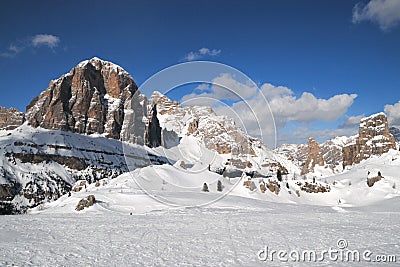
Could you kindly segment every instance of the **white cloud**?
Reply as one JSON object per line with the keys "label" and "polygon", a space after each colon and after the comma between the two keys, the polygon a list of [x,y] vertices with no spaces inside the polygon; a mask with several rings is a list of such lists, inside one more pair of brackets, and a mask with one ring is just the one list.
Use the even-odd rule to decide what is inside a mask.
{"label": "white cloud", "polygon": [[353,23],[359,23],[365,21],[370,21],[378,24],[382,30],[386,31],[394,27],[399,24],[400,20],[400,0],[371,0],[365,5],[360,2],[355,5],[353,9],[353,15],[352,19]]}
{"label": "white cloud", "polygon": [[353,128],[357,126],[359,126],[360,122],[361,119],[365,117],[365,115],[364,114],[360,114],[362,115],[346,117],[344,121],[341,125],[338,126],[339,129],[348,129]]}
{"label": "white cloud", "polygon": [[32,37],[32,45],[36,47],[44,45],[50,47],[48,48],[52,48],[57,47],[60,41],[60,38],[54,35],[46,34],[38,34]]}
{"label": "white cloud", "polygon": [[26,47],[13,44],[10,44],[6,50],[7,51],[5,51],[1,53],[0,54],[1,57],[12,57],[21,52],[21,51]]}
{"label": "white cloud", "polygon": [[[199,94],[193,93],[184,96],[181,100],[185,101],[192,100],[192,105],[212,105],[217,114],[225,115],[233,117],[239,114],[241,120],[235,120],[240,126],[243,122],[244,128],[250,135],[257,136],[263,136],[264,141],[271,146],[274,142],[275,131],[274,122],[277,130],[281,130],[291,121],[305,124],[316,121],[321,121],[332,122],[337,120],[342,117],[353,103],[357,95],[355,94],[339,94],[327,99],[321,99],[308,92],[304,92],[300,97],[296,97],[291,89],[283,86],[277,86],[267,83],[262,85],[260,89],[253,85],[239,82],[228,74],[223,74],[212,80],[211,92],[203,92]],[[232,100],[234,103],[229,106],[223,105],[215,105],[219,102],[214,100]],[[345,132],[348,129],[343,129],[339,131]],[[223,85],[225,88],[217,85]]]}
{"label": "white cloud", "polygon": [[206,83],[203,83],[199,84],[196,88],[196,89],[201,90],[206,90],[210,89],[210,85]]}
{"label": "white cloud", "polygon": [[[208,97],[213,99],[222,100],[232,100],[234,101],[246,99],[255,95],[258,89],[255,85],[247,84],[239,82],[233,78],[230,74],[224,73],[217,77],[212,80],[212,85],[205,84],[201,84],[195,88],[197,89],[204,90],[209,90],[212,92],[206,93],[200,93],[204,97]],[[193,93],[183,96],[182,100],[187,100],[191,98],[196,98],[199,94]]]}
{"label": "white cloud", "polygon": [[4,51],[0,53],[0,57],[10,57],[10,58],[15,56],[24,50],[30,48],[34,48],[42,46],[46,46],[52,49],[53,49],[58,46],[60,42],[60,38],[58,36],[47,34],[37,34],[37,35],[22,39],[10,44]]}
{"label": "white cloud", "polygon": [[400,101],[393,105],[385,105],[384,110],[388,117],[388,121],[391,126],[400,126]]}
{"label": "white cloud", "polygon": [[192,51],[187,54],[184,58],[184,59],[188,61],[197,60],[207,56],[215,56],[219,55],[222,51],[218,49],[201,48],[197,51]]}
{"label": "white cloud", "polygon": [[345,94],[336,95],[328,99],[317,99],[312,93],[305,92],[298,98],[291,94],[275,97],[269,100],[270,105],[274,115],[288,120],[306,123],[314,121],[325,121],[330,122],[335,121],[346,113],[348,108],[350,107],[357,96],[356,94],[349,95]]}

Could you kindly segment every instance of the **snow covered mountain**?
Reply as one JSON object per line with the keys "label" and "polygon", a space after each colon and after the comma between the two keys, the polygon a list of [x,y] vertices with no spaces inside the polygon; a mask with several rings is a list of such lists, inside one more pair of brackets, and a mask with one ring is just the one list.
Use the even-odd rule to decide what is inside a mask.
{"label": "snow covered mountain", "polygon": [[128,171],[124,153],[128,153],[136,158],[132,163],[135,168],[147,166],[151,164],[163,164],[169,161],[147,147],[131,144],[122,145],[120,141],[105,138],[97,134],[88,136],[60,130],[49,130],[23,125],[13,130],[0,132],[0,210],[1,214],[25,212],[27,208],[36,206],[42,203],[55,200],[71,190],[76,181],[84,180],[90,183],[106,178],[112,179],[123,173]]}
{"label": "snow covered mountain", "polygon": [[[310,139],[310,145],[283,145],[274,151],[267,148],[262,140],[249,136],[229,117],[217,115],[210,107],[184,106],[156,91],[148,98],[140,92],[130,75],[119,66],[97,58],[93,58],[80,63],[68,73],[49,83],[49,87],[30,103],[25,114],[12,110],[1,110],[0,149],[0,213],[5,214],[25,212],[33,207],[32,212],[76,212],[77,203],[84,211],[89,205],[91,211],[143,212],[174,206],[197,206],[212,202],[223,197],[228,193],[241,198],[251,198],[264,201],[325,205],[335,205],[338,201],[350,205],[362,205],[397,196],[395,171],[400,165],[398,151],[393,150],[393,144],[373,153],[343,170],[343,151],[354,144],[374,145],[379,148],[379,140],[392,141],[386,122],[380,114],[362,121],[361,135],[350,137],[337,137],[318,146],[314,139]],[[349,196],[349,192],[367,194],[359,202]],[[370,174],[365,177],[366,169]],[[375,136],[384,136],[378,140]]]}
{"label": "snow covered mountain", "polygon": [[283,173],[292,172],[290,173],[298,172],[298,168],[292,163],[267,148],[261,140],[250,136],[235,124],[234,120],[225,116],[218,115],[213,111],[211,107],[199,106],[192,106],[182,107],[177,101],[172,101],[159,92],[154,92],[150,98],[149,105],[156,107],[158,120],[162,129],[163,143],[168,144],[163,147],[171,147],[171,144],[176,144],[176,140],[185,136],[191,136],[203,142],[206,148],[217,152],[218,154],[225,155],[226,160],[222,166],[210,166],[214,169],[230,165],[227,175],[230,169],[234,170],[233,175],[241,174],[243,170],[260,174],[266,175],[271,172],[271,168],[275,173],[279,168]]}
{"label": "snow covered mountain", "polygon": [[[357,136],[352,136],[348,137],[344,136],[339,136],[332,139],[328,140],[323,143],[319,145],[320,152],[324,161],[323,167],[328,168],[334,172],[341,172],[342,168],[343,157],[342,150],[346,145],[353,143]],[[274,150],[279,154],[283,155],[292,161],[296,164],[301,168],[304,168],[307,159],[310,153],[309,150],[309,146],[304,144],[284,144]]]}
{"label": "snow covered mountain", "polygon": [[[173,204],[179,203],[183,206],[196,206],[200,203],[205,204],[214,203],[209,207],[218,207],[229,205],[236,207],[241,205],[240,198],[245,203],[245,199],[252,199],[269,202],[280,203],[296,203],[306,205],[330,206],[339,211],[344,211],[343,209],[373,205],[378,205],[390,199],[396,199],[400,197],[398,170],[400,166],[400,155],[399,151],[392,150],[384,155],[372,157],[352,167],[340,174],[317,177],[315,181],[309,178],[305,180],[300,177],[293,177],[280,183],[274,178],[265,178],[259,177],[248,180],[248,177],[237,177],[229,179],[212,172],[205,173],[185,172],[180,171],[180,167],[168,165],[150,166],[138,169],[133,172],[124,174],[114,179],[106,178],[100,181],[100,185],[90,184],[85,191],[73,192],[71,197],[64,195],[56,201],[45,204],[31,211],[33,213],[76,213],[76,204],[82,199],[93,193],[98,202],[84,212],[100,214],[110,212],[127,213],[144,213],[157,210],[167,210],[176,208]],[[138,179],[151,185],[151,192],[158,192],[150,197],[137,183]],[[230,197],[237,197],[232,203],[228,200],[212,203],[217,199],[224,197],[228,191]],[[196,186],[201,184],[206,181],[209,189],[208,193],[201,192]],[[367,182],[367,178],[371,178],[381,177],[371,187]],[[223,187],[222,193],[218,191],[217,181],[222,181]],[[247,181],[254,181],[254,188],[247,186]],[[186,190],[173,186],[175,185],[185,186]],[[276,182],[277,186],[277,191],[271,189]]]}
{"label": "snow covered mountain", "polygon": [[[283,173],[296,173],[300,170],[290,161],[268,149],[261,140],[248,136],[229,118],[217,115],[208,107],[184,107],[156,91],[149,99],[139,91],[131,76],[118,65],[96,58],[81,62],[68,73],[50,82],[48,88],[28,104],[26,115],[13,110],[13,114],[5,113],[4,118],[22,118],[16,123],[10,119],[11,124],[16,126],[25,123],[13,130],[2,130],[0,137],[1,172],[0,191],[0,213],[17,213],[56,199],[76,188],[93,183],[105,178],[112,179],[123,173],[154,164],[174,164],[181,161],[184,166],[207,172],[211,176],[218,173],[227,177],[240,177],[244,172],[252,176],[270,177],[279,170]],[[201,188],[204,182],[195,185]]]}

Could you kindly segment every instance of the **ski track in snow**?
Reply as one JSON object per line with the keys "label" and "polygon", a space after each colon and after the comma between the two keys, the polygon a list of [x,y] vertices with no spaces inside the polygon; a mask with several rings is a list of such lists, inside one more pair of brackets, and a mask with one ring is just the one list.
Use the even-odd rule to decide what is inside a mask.
{"label": "ski track in snow", "polygon": [[[399,254],[400,222],[399,213],[393,212],[378,213],[355,210],[345,213],[339,213],[330,208],[324,207],[309,209],[305,206],[297,206],[271,203],[273,211],[258,209],[254,210],[214,208],[209,207],[180,209],[152,212],[141,215],[129,215],[121,213],[90,214],[52,214],[0,216],[0,265],[39,266],[168,266],[176,265],[189,266],[304,266],[308,263],[291,262],[281,263],[276,260],[263,262],[258,260],[257,252],[265,246],[275,250],[312,249],[319,250],[335,248],[338,239],[345,238],[349,244],[349,249],[370,250],[375,254]],[[344,262],[318,262],[318,266],[344,265]],[[365,266],[365,262],[354,263],[350,266]]]}

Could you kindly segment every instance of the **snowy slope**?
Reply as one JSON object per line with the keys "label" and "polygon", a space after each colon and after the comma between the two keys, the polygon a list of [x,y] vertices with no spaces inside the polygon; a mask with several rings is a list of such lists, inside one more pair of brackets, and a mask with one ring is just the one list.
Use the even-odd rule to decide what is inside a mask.
{"label": "snowy slope", "polygon": [[[174,165],[150,166],[138,169],[133,172],[124,174],[114,179],[104,179],[99,187],[93,183],[80,192],[73,192],[71,197],[65,195],[56,201],[31,210],[32,213],[78,213],[75,208],[79,200],[93,194],[98,201],[93,207],[87,208],[84,212],[106,213],[110,211],[121,213],[140,213],[158,210],[167,210],[172,208],[209,205],[214,206],[235,207],[241,203],[223,201],[226,196],[232,197],[237,196],[238,200],[253,199],[263,201],[267,207],[271,202],[323,206],[329,206],[340,210],[352,207],[360,207],[374,205],[378,205],[389,199],[400,198],[400,192],[398,188],[400,181],[397,173],[400,168],[400,153],[393,150],[379,157],[373,157],[345,171],[344,173],[328,177],[314,176],[316,180],[313,184],[313,175],[308,175],[307,181],[299,177],[284,176],[283,182],[277,182],[281,186],[278,194],[268,191],[262,193],[260,185],[272,181],[276,181],[276,177],[264,178],[252,178],[245,176],[234,178],[228,178],[195,165],[187,164],[187,169],[182,168],[179,161]],[[309,193],[304,190],[305,183],[329,188],[329,192],[319,193]],[[368,187],[366,180],[368,170],[370,177],[375,177],[379,170],[385,178],[375,183],[372,187]],[[250,180],[254,182],[255,186],[254,190],[245,187],[244,182]],[[222,193],[217,191],[217,181],[222,181],[223,189]],[[210,192],[202,192],[203,183],[207,183]]]}
{"label": "snowy slope", "polygon": [[[399,257],[400,217],[398,211],[373,212],[365,211],[359,208],[346,212],[340,212],[328,207],[272,203],[229,196],[219,202],[219,207],[190,208],[151,212],[129,216],[128,210],[122,213],[112,212],[101,214],[86,213],[78,214],[52,214],[5,216],[0,216],[0,265],[37,266],[226,266],[398,266]],[[364,260],[347,262],[340,259],[335,260],[328,257],[319,261],[280,261],[276,258],[263,261],[258,258],[259,251],[263,249],[293,251],[315,250],[319,255],[330,248],[338,250],[338,240],[344,240],[348,245],[349,251],[357,250],[362,254],[366,250],[371,251],[371,262]],[[397,255],[397,263],[373,263],[377,255]],[[392,199],[391,203],[398,202],[399,199]]]}
{"label": "snowy slope", "polygon": [[85,180],[92,182],[106,177],[113,178],[127,171],[124,152],[135,160],[130,162],[130,167],[134,168],[146,166],[150,164],[158,164],[168,162],[150,149],[142,146],[127,144],[123,147],[121,142],[98,135],[87,136],[58,130],[47,130],[39,128],[33,128],[26,125],[22,125],[14,130],[0,133],[0,184],[3,193],[1,197],[2,205],[9,207],[22,212],[28,207],[33,207],[43,202],[52,201],[71,190],[73,184],[78,180]]}

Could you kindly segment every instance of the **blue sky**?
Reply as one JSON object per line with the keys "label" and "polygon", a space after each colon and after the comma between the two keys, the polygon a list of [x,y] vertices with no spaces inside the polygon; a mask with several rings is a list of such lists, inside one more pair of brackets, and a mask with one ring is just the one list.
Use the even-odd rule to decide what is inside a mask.
{"label": "blue sky", "polygon": [[[269,1],[62,1],[4,1],[0,3],[0,48],[1,106],[18,108],[23,111],[32,99],[47,87],[49,81],[67,72],[79,62],[94,56],[117,63],[129,72],[139,86],[152,75],[169,66],[192,59],[211,60],[235,67],[247,75],[260,86],[267,84],[288,88],[291,92],[284,93],[284,97],[292,97],[293,102],[290,108],[298,108],[304,92],[308,92],[320,102],[342,94],[357,95],[351,103],[346,102],[336,117],[327,121],[317,116],[304,121],[292,115],[282,116],[283,124],[278,128],[280,142],[304,142],[307,135],[317,135],[320,141],[333,135],[355,133],[354,124],[362,114],[367,115],[386,110],[393,125],[400,125],[400,14],[400,6],[397,0],[373,0],[299,1],[291,0]],[[174,95],[179,100],[183,95]]]}

